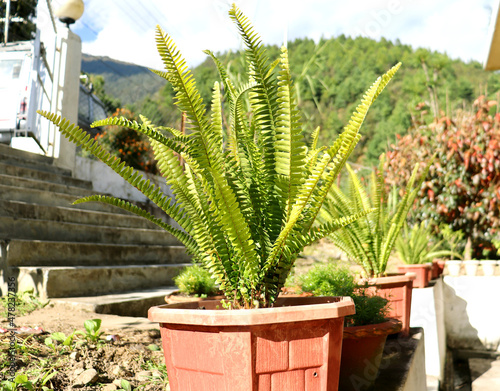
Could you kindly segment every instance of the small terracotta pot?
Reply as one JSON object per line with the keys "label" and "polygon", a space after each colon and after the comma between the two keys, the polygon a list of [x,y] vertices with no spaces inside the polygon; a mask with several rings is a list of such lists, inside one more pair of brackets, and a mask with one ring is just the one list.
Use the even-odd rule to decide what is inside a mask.
{"label": "small terracotta pot", "polygon": [[428,286],[428,282],[432,280],[434,278],[432,277],[433,271],[433,266],[432,262],[428,262],[427,265],[429,265],[428,272],[427,280],[427,284]]}
{"label": "small terracotta pot", "polygon": [[437,262],[438,277],[440,277],[444,272],[444,270],[446,262],[445,260],[438,259]]}
{"label": "small terracotta pot", "polygon": [[394,273],[383,277],[373,278],[367,280],[368,285],[372,287],[367,291],[385,298],[389,301],[389,306],[388,317],[400,320],[402,323],[402,327],[401,336],[409,336],[410,323],[411,305],[413,282],[416,277],[415,273],[408,273],[404,274],[400,273]]}
{"label": "small terracotta pot", "polygon": [[208,390],[252,391],[256,390],[331,391],[338,389],[344,317],[354,313],[354,303],[350,297],[286,297],[278,299],[274,308],[243,310],[223,310],[220,301],[201,301],[158,306],[149,309],[148,317],[151,321],[160,323],[164,354],[171,391]]}
{"label": "small terracotta pot", "polygon": [[398,266],[398,271],[402,273],[411,272],[416,274],[416,278],[413,283],[413,288],[426,288],[429,284],[429,279],[432,268],[432,265],[429,263],[425,264],[414,264],[404,265]]}
{"label": "small terracotta pot", "polygon": [[432,262],[432,266],[431,279],[435,279],[439,277],[439,269],[438,260],[436,259],[435,258]]}
{"label": "small terracotta pot", "polygon": [[386,340],[388,335],[396,333],[400,331],[402,327],[401,321],[395,319],[391,319],[383,323],[344,328],[342,351],[339,384],[339,390],[346,391],[362,391],[371,389],[376,379],[382,356]]}

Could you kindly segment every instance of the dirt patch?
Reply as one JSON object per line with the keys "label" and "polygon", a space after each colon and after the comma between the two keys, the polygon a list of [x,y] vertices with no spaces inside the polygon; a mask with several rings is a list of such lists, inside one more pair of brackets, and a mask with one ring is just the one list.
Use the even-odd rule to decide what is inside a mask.
{"label": "dirt patch", "polygon": [[[88,391],[93,390],[115,390],[126,389],[127,381],[132,390],[158,391],[166,389],[168,381],[161,346],[161,340],[158,325],[141,318],[127,318],[93,313],[73,306],[52,303],[44,308],[36,310],[30,314],[16,318],[15,323],[18,328],[25,327],[34,328],[39,327],[43,330],[43,334],[31,334],[22,330],[14,335],[17,342],[15,361],[18,374],[25,374],[36,390],[41,389],[43,385],[49,390],[59,391],[72,390]],[[11,379],[7,366],[11,361],[9,346],[12,338],[10,332],[0,334],[1,343],[0,347],[1,363],[0,381]],[[100,329],[103,333],[98,341],[91,341],[86,334],[84,322],[90,319],[102,319],[102,324]],[[74,335],[70,343],[59,342],[54,339],[54,333],[62,333],[68,338],[75,330],[81,331],[83,335]],[[7,329],[9,325],[4,319],[0,326]],[[44,378],[53,376],[43,384]],[[28,389],[20,386],[19,390]]]}

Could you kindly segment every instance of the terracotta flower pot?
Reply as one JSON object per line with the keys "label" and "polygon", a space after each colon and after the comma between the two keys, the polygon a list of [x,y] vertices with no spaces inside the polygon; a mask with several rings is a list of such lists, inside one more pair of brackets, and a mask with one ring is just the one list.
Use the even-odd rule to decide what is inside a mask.
{"label": "terracotta flower pot", "polygon": [[441,276],[444,272],[444,270],[446,262],[445,260],[438,259],[437,261],[436,259],[437,269],[437,277]]}
{"label": "terracotta flower pot", "polygon": [[432,262],[428,262],[427,265],[429,266],[427,272],[428,273],[427,278],[427,287],[430,280],[431,281],[433,277],[432,278],[433,270],[433,266]]}
{"label": "terracotta flower pot", "polygon": [[398,266],[398,271],[402,273],[412,272],[416,274],[416,278],[413,282],[413,288],[426,288],[429,284],[429,279],[432,266],[429,262],[425,264],[411,264]]}
{"label": "terracotta flower pot", "polygon": [[361,391],[371,389],[376,379],[382,356],[385,343],[388,335],[396,333],[400,331],[402,327],[401,321],[395,319],[391,319],[383,323],[344,328],[339,385],[339,390],[346,391]]}
{"label": "terracotta flower pot", "polygon": [[163,347],[171,391],[201,390],[276,391],[303,391],[310,390],[333,391],[338,389],[338,382],[344,317],[354,313],[354,305],[350,297],[291,297],[279,298],[274,308],[243,310],[223,310],[220,301],[206,301],[167,305],[150,308],[148,317],[152,321],[160,323]]}
{"label": "terracotta flower pot", "polygon": [[435,279],[439,277],[439,268],[438,261],[439,260],[435,259],[432,261],[431,274],[431,279]]}
{"label": "terracotta flower pot", "polygon": [[367,281],[369,285],[373,287],[372,292],[387,299],[389,302],[389,308],[388,317],[400,320],[402,323],[402,328],[401,333],[404,337],[409,335],[410,321],[411,305],[413,282],[417,276],[413,273],[407,273],[405,274],[390,274],[386,277],[372,278]]}

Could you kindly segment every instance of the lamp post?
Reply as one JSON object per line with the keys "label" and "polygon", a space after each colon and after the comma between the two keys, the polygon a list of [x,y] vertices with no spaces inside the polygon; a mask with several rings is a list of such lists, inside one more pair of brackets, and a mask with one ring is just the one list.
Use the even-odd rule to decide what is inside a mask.
{"label": "lamp post", "polygon": [[56,10],[55,15],[61,22],[65,23],[68,28],[72,24],[81,17],[84,11],[84,4],[82,0],[68,0],[60,7]]}

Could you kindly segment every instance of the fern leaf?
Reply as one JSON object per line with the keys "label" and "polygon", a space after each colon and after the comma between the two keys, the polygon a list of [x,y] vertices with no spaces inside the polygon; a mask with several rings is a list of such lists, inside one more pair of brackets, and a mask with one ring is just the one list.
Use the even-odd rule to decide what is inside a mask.
{"label": "fern leaf", "polygon": [[289,67],[287,50],[283,46],[280,61],[281,70],[278,79],[278,95],[279,109],[277,113],[278,119],[276,126],[276,170],[278,174],[284,175],[288,182],[286,192],[286,207],[288,215],[296,196],[298,187],[301,185],[304,174],[303,170],[305,153],[305,145],[302,140],[299,114],[295,102],[294,92]]}
{"label": "fern leaf", "polygon": [[109,117],[109,118],[97,121],[91,124],[91,128],[92,127],[112,126],[111,125],[124,127],[146,135],[147,136],[167,146],[176,152],[181,153],[183,149],[178,140],[165,137],[162,133],[158,132],[155,128],[147,124],[147,119],[144,117],[142,117],[144,123],[142,125],[136,122],[137,121],[132,121],[124,117]]}

